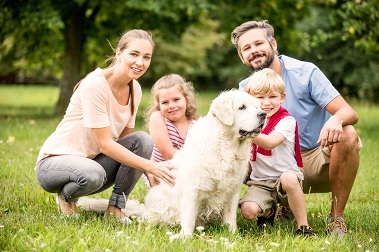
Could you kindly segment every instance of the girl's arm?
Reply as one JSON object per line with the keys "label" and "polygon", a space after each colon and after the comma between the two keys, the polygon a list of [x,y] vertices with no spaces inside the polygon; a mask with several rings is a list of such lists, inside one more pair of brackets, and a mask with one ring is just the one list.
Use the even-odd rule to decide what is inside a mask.
{"label": "girl's arm", "polygon": [[97,143],[100,148],[100,152],[109,157],[123,164],[151,173],[156,176],[160,178],[170,185],[174,186],[174,177],[170,171],[173,168],[164,163],[156,163],[136,155],[116,142],[112,139],[110,130],[109,126],[104,128],[93,128],[92,130]]}
{"label": "girl's arm", "polygon": [[271,150],[283,142],[284,142],[285,138],[284,135],[278,132],[272,132],[270,135],[260,134],[254,138],[252,140],[253,143],[267,150]]}
{"label": "girl's arm", "polygon": [[156,111],[151,114],[149,122],[149,127],[150,135],[151,135],[154,142],[154,143],[164,158],[168,160],[171,159],[176,152],[177,150],[173,145],[169,136],[169,133],[165,122],[165,118],[164,117],[160,111]]}

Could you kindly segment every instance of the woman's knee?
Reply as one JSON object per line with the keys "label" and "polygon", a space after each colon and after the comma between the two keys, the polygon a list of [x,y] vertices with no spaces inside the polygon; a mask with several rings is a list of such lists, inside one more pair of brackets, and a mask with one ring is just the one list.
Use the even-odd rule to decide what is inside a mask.
{"label": "woman's knee", "polygon": [[150,135],[143,131],[139,131],[133,133],[126,137],[128,140],[126,141],[132,142],[131,151],[132,151],[139,156],[149,159],[150,159],[153,149],[154,144],[152,139]]}
{"label": "woman's knee", "polygon": [[88,186],[92,190],[97,190],[103,186],[106,182],[107,181],[106,174],[105,170],[101,167],[99,167],[100,169],[95,170],[89,173],[83,174],[78,182],[78,184],[82,187]]}

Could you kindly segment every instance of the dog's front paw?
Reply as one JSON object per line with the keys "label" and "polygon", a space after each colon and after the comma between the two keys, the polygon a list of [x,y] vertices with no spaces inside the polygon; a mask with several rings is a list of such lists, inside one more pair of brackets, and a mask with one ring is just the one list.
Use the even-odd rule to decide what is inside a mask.
{"label": "dog's front paw", "polygon": [[227,222],[229,223],[224,223],[227,225],[228,229],[228,231],[234,234],[236,232],[237,228],[237,224],[233,222]]}
{"label": "dog's front paw", "polygon": [[170,242],[171,242],[176,239],[181,238],[181,239],[184,238],[191,237],[192,235],[192,233],[188,234],[183,234],[185,233],[181,232],[177,234],[175,234],[170,236]]}

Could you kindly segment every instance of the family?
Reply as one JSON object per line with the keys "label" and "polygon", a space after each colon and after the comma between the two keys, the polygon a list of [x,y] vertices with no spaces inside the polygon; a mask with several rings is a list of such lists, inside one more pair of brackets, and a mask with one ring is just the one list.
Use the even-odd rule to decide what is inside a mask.
{"label": "family", "polygon": [[[277,218],[295,218],[297,225],[296,235],[315,236],[314,230],[308,225],[304,193],[314,193],[331,192],[331,206],[328,222],[328,231],[335,236],[344,236],[348,232],[344,217],[344,211],[359,167],[359,149],[363,146],[353,125],[358,122],[358,115],[333,86],[324,74],[314,64],[278,54],[273,28],[267,20],[246,22],[232,30],[231,39],[242,62],[254,73],[239,83],[239,89],[256,98],[267,116],[266,123],[258,136],[254,138],[249,167],[241,167],[249,170],[244,182],[249,186],[239,204],[242,216],[248,220],[256,219],[258,226],[272,225]],[[172,172],[175,167],[168,162],[183,145],[187,134],[198,118],[198,114],[193,85],[178,74],[170,74],[162,77],[153,86],[151,103],[146,116],[146,121],[150,134],[143,131],[134,132],[136,116],[142,95],[142,88],[137,80],[149,69],[154,49],[154,43],[150,34],[145,31],[136,29],[128,31],[120,38],[109,66],[103,69],[98,68],[91,72],[76,85],[65,115],[54,132],[50,135],[41,148],[35,169],[37,181],[46,192],[57,193],[56,199],[60,213],[65,216],[78,216],[77,202],[79,197],[98,193],[113,186],[105,216],[130,224],[130,219],[122,212],[129,195],[138,181],[142,177],[148,188],[154,187],[162,181],[170,185],[175,185],[175,177]]]}

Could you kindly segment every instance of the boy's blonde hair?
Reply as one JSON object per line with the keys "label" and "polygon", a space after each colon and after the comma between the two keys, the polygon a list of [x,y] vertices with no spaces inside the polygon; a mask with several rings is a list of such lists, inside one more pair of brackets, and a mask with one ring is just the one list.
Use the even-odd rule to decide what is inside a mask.
{"label": "boy's blonde hair", "polygon": [[269,68],[265,68],[252,74],[250,79],[245,89],[245,91],[251,95],[256,95],[258,94],[265,95],[273,91],[276,91],[283,95],[285,91],[285,86],[284,82],[280,76],[273,70]]}
{"label": "boy's blonde hair", "polygon": [[187,106],[185,114],[188,119],[198,119],[198,110],[196,101],[195,96],[195,91],[192,83],[187,81],[181,76],[177,74],[169,74],[162,77],[156,81],[151,90],[151,95],[150,104],[145,115],[146,128],[148,127],[149,121],[151,114],[155,111],[160,111],[159,94],[160,90],[168,89],[173,87],[177,87],[180,92],[182,93],[186,100],[186,104]]}

